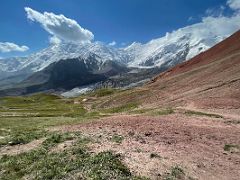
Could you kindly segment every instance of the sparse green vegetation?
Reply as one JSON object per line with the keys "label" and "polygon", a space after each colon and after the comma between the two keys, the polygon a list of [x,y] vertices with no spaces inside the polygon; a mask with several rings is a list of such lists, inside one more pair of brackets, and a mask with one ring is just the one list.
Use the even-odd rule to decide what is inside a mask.
{"label": "sparse green vegetation", "polygon": [[20,117],[57,117],[61,116],[66,117],[75,117],[82,116],[87,112],[81,104],[74,104],[74,102],[67,99],[61,99],[60,97],[53,95],[42,94],[38,94],[36,95],[25,97],[9,97],[1,98],[0,101],[0,116],[5,117],[15,117],[13,118]]}
{"label": "sparse green vegetation", "polygon": [[116,134],[115,134],[111,137],[111,141],[115,142],[116,143],[121,144],[124,139],[124,137],[120,135]]}
{"label": "sparse green vegetation", "polygon": [[153,109],[137,109],[129,112],[131,113],[129,114],[143,114],[153,111]]}
{"label": "sparse green vegetation", "polygon": [[111,88],[100,88],[102,89],[98,89],[94,91],[89,93],[88,95],[93,96],[99,97],[108,96],[113,94],[118,91],[119,91],[119,90]]}
{"label": "sparse green vegetation", "polygon": [[168,109],[154,110],[150,112],[149,111],[149,115],[158,116],[167,115],[175,113],[173,112],[175,111],[171,108],[166,108]]}
{"label": "sparse green vegetation", "polygon": [[81,137],[79,133],[63,133],[65,134],[54,132],[50,132],[52,133],[48,133],[47,137],[46,135],[47,139],[43,142],[43,146],[46,148],[52,147],[53,146],[59,143],[61,143],[65,141],[70,140],[77,139],[75,138]]}
{"label": "sparse green vegetation", "polygon": [[13,145],[18,144],[24,144],[30,142],[35,139],[40,139],[38,138],[46,137],[47,134],[48,136],[48,132],[45,128],[58,125],[74,124],[86,121],[90,121],[93,117],[91,114],[90,116],[84,115],[86,116],[73,118],[71,117],[40,117],[12,118],[14,117],[8,118],[1,118],[0,122],[0,126],[2,130],[0,132],[0,136],[5,137],[0,139],[0,146],[9,144]]}
{"label": "sparse green vegetation", "polygon": [[240,146],[235,144],[225,144],[224,149],[224,151],[232,151],[233,149],[240,150]]}
{"label": "sparse green vegetation", "polygon": [[103,112],[108,113],[117,113],[126,112],[134,109],[138,107],[138,104],[136,103],[130,103],[116,107],[105,109],[102,110]]}
{"label": "sparse green vegetation", "polygon": [[185,175],[185,174],[184,170],[180,167],[178,166],[174,166],[173,168],[172,166],[170,173],[167,173],[164,178],[166,180],[173,180],[184,179]]}
{"label": "sparse green vegetation", "polygon": [[[45,141],[42,146],[37,149],[33,150],[29,152],[23,153],[16,156],[11,156],[5,155],[0,159],[1,179],[19,179],[23,178],[38,179],[62,179],[66,178],[89,179],[144,179],[139,177],[134,177],[129,170],[121,161],[121,157],[110,152],[102,152],[98,154],[93,154],[89,152],[86,146],[88,142],[85,138],[79,135],[75,135],[67,134],[54,134]],[[64,152],[51,153],[49,150],[53,145],[61,142],[69,138],[77,138],[78,141],[69,149],[62,151]]]}
{"label": "sparse green vegetation", "polygon": [[223,118],[221,115],[209,113],[201,112],[197,111],[193,111],[187,110],[189,111],[185,111],[185,114],[190,115],[205,116],[215,118]]}
{"label": "sparse green vegetation", "polygon": [[154,116],[158,116],[167,115],[175,113],[173,108],[169,108],[171,107],[164,109],[149,108],[143,109],[144,108],[140,109],[136,109],[135,111],[135,109],[129,112],[131,114],[142,114]]}
{"label": "sparse green vegetation", "polygon": [[45,136],[47,134],[46,131],[42,130],[35,130],[37,131],[31,130],[33,131],[29,130],[31,131],[19,131],[10,133],[10,135],[5,138],[1,140],[0,141],[0,147],[7,144],[11,146],[14,145],[21,144],[25,144],[30,142],[36,139],[38,139]]}

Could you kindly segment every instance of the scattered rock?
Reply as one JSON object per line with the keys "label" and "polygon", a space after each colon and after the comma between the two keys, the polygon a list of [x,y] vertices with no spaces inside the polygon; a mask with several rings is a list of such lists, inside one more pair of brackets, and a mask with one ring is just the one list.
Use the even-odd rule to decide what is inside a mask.
{"label": "scattered rock", "polygon": [[82,100],[82,102],[85,102],[89,100],[85,98],[85,99]]}
{"label": "scattered rock", "polygon": [[145,132],[144,135],[148,137],[152,135],[152,133],[150,132]]}
{"label": "scattered rock", "polygon": [[76,100],[75,99],[74,104],[80,104],[80,102]]}
{"label": "scattered rock", "polygon": [[128,134],[130,136],[134,136],[136,134],[132,131],[129,131]]}

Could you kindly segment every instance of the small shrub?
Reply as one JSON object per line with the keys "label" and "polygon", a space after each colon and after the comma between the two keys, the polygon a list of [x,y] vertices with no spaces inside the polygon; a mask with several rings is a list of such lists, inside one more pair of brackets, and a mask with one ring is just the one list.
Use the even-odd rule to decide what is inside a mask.
{"label": "small shrub", "polygon": [[240,149],[239,145],[229,144],[225,144],[224,149],[224,151],[231,151],[231,149]]}
{"label": "small shrub", "polygon": [[161,158],[161,156],[156,153],[151,153],[150,156],[150,158]]}
{"label": "small shrub", "polygon": [[124,137],[120,135],[115,134],[115,135],[112,136],[111,141],[115,142],[116,143],[121,144],[124,139]]}
{"label": "small shrub", "polygon": [[185,174],[182,168],[178,166],[174,166],[173,168],[172,166],[170,173],[169,173],[166,175],[165,175],[164,179],[167,180],[171,180],[184,179],[185,175]]}
{"label": "small shrub", "polygon": [[137,149],[135,150],[138,154],[139,153],[143,152],[143,150],[139,148],[135,148]]}
{"label": "small shrub", "polygon": [[120,161],[120,157],[117,153],[116,155],[109,151],[105,151],[107,152],[102,152],[92,157],[88,163],[89,163],[90,171],[89,174],[90,179],[119,179],[117,178],[124,179],[130,179],[131,175],[132,177],[130,170]]}
{"label": "small shrub", "polygon": [[176,166],[172,168],[171,175],[177,178],[183,176],[181,175],[185,175],[184,170],[183,172],[183,168],[182,170],[179,166]]}

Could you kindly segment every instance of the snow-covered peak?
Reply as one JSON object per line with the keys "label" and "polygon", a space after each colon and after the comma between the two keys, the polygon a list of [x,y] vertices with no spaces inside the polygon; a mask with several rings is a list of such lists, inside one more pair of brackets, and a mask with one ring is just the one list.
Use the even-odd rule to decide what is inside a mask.
{"label": "snow-covered peak", "polygon": [[[96,43],[78,43],[80,44],[72,43],[64,43],[52,45],[49,47],[39,52],[33,54],[25,58],[14,58],[14,62],[12,59],[1,60],[1,62],[5,66],[1,65],[0,69],[4,71],[12,72],[24,70],[29,70],[27,71],[34,72],[39,71],[45,68],[51,64],[52,63],[58,61],[62,59],[67,59],[80,57],[84,59],[87,59],[90,55],[94,54],[97,55],[98,59],[101,61],[113,60],[115,61],[124,62],[124,61],[129,58],[120,50],[107,46],[102,43],[98,42],[94,42]],[[15,63],[16,65],[12,64]]]}
{"label": "snow-covered peak", "polygon": [[177,64],[186,60],[188,60],[218,43],[227,37],[232,34],[226,33],[224,34],[214,33],[211,31],[206,32],[201,30],[201,24],[194,24],[196,25],[189,26],[185,28],[180,29],[171,33],[168,33],[163,37],[156,39],[154,39],[145,44],[134,43],[124,49],[129,56],[131,60],[128,64],[129,66],[140,67],[138,66],[145,67],[154,67],[159,66],[157,67],[165,66],[169,67]]}
{"label": "snow-covered peak", "polygon": [[124,48],[125,51],[129,51],[133,50],[137,48],[139,48],[143,45],[142,44],[137,42],[134,42],[128,46]]}

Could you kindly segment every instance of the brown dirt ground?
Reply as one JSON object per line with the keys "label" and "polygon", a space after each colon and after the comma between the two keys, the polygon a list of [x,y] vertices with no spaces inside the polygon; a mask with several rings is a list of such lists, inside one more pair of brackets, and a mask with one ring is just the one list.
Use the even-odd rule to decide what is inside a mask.
{"label": "brown dirt ground", "polygon": [[28,152],[38,147],[42,144],[45,139],[46,138],[42,138],[42,139],[35,140],[27,144],[22,144],[18,145],[10,146],[1,147],[0,150],[0,156],[3,155],[16,155],[21,153]]}
{"label": "brown dirt ground", "polygon": [[[140,175],[147,176],[153,179],[161,179],[165,173],[169,171],[172,167],[177,165],[181,167],[188,177],[199,179],[235,180],[239,179],[240,173],[240,156],[239,149],[232,152],[224,151],[224,144],[235,144],[240,145],[240,124],[236,123],[226,123],[225,119],[212,118],[201,116],[189,116],[179,113],[175,114],[155,117],[150,116],[130,115],[123,115],[106,118],[99,121],[71,126],[65,126],[53,129],[64,131],[80,131],[87,135],[96,139],[96,142],[89,146],[93,152],[99,152],[109,150],[122,154],[123,160],[133,173]],[[122,143],[116,143],[111,141],[111,137],[116,134],[120,135],[124,137]],[[150,158],[152,153],[159,155],[159,157]]]}

